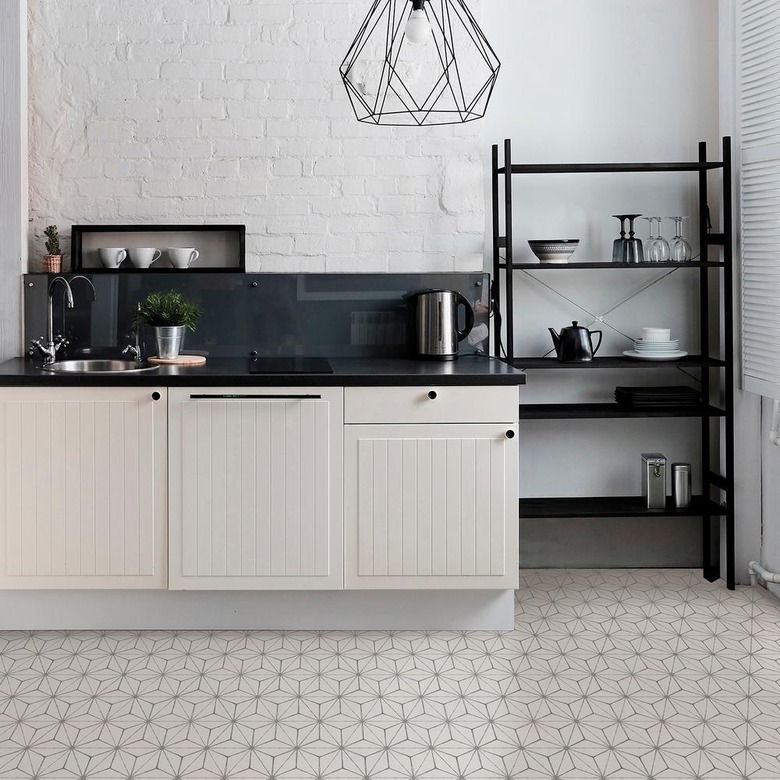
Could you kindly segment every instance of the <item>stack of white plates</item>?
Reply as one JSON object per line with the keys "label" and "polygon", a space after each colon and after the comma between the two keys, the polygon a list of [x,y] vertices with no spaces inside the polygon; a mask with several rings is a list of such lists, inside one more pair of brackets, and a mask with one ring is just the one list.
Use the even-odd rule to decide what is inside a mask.
{"label": "stack of white plates", "polygon": [[640,359],[653,360],[674,360],[686,356],[688,353],[679,349],[679,339],[672,339],[660,341],[650,341],[639,338],[634,340],[634,349],[626,351],[623,354],[629,357]]}

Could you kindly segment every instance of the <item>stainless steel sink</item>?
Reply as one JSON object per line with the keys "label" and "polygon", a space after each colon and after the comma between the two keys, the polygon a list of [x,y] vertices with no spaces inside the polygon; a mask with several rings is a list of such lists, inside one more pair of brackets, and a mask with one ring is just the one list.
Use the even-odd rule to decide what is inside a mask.
{"label": "stainless steel sink", "polygon": [[48,365],[44,365],[42,369],[57,373],[136,373],[153,371],[159,369],[158,365],[141,364],[131,361],[100,359],[90,359],[86,360],[68,360],[58,361]]}

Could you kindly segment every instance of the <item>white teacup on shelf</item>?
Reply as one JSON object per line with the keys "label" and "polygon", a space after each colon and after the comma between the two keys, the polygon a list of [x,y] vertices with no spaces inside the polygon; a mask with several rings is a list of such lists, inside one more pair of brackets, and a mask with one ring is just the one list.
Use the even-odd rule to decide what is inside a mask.
{"label": "white teacup on shelf", "polygon": [[176,269],[186,269],[199,258],[199,252],[193,248],[169,247],[167,250],[171,263]]}
{"label": "white teacup on shelf", "polygon": [[129,251],[131,262],[136,268],[143,269],[149,268],[156,260],[160,258],[162,254],[161,250],[154,248],[131,248]]}
{"label": "white teacup on shelf", "polygon": [[100,259],[106,269],[115,269],[127,258],[127,251],[123,248],[99,248],[99,253]]}

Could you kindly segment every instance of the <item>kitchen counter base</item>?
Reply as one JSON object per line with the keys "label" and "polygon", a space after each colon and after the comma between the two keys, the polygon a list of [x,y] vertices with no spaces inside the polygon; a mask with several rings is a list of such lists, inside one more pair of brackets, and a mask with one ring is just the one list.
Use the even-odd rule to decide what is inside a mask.
{"label": "kitchen counter base", "polygon": [[30,590],[0,592],[0,630],[376,630],[510,630],[514,628],[514,594],[513,590],[444,592],[440,591],[406,591],[402,592],[346,591],[266,592],[79,591]]}

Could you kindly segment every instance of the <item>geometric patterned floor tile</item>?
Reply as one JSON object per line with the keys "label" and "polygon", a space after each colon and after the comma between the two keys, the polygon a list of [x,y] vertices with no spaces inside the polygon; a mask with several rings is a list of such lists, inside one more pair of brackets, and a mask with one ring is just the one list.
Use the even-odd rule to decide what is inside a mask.
{"label": "geometric patterned floor tile", "polygon": [[780,601],[762,589],[741,587],[732,592],[690,570],[525,570],[516,597],[516,629],[505,632],[186,631],[0,632],[0,779],[242,780],[565,780],[695,780],[780,780]]}

